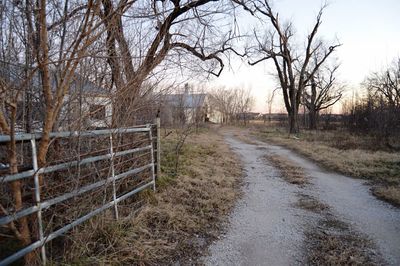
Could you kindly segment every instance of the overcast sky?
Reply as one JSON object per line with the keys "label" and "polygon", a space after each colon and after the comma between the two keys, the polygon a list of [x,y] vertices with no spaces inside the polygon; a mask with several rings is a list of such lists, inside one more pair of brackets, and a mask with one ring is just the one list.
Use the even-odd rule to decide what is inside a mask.
{"label": "overcast sky", "polygon": [[[400,0],[330,0],[322,19],[319,35],[327,40],[333,40],[337,37],[343,45],[339,47],[336,56],[341,64],[340,77],[350,88],[357,88],[367,74],[381,69],[386,65],[391,63],[394,58],[400,56]],[[273,69],[269,62],[252,67],[235,60],[232,65],[232,70],[225,69],[221,77],[212,81],[210,85],[242,86],[252,88],[253,94],[256,98],[256,104],[255,111],[266,112],[266,96],[276,85],[270,74]],[[275,0],[272,7],[279,12],[281,18],[293,20],[296,32],[300,44],[304,43],[305,37],[312,27],[319,9],[324,1],[316,0]],[[241,21],[243,25],[252,23],[244,16]],[[275,111],[279,111],[279,107],[275,107]]]}

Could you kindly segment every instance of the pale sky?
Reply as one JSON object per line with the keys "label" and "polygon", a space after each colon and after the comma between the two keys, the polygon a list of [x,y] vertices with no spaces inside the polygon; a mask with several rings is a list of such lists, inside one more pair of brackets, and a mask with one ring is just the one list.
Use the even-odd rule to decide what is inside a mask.
{"label": "pale sky", "polygon": [[[336,51],[336,56],[341,64],[340,71],[340,79],[347,84],[349,91],[353,88],[357,88],[369,73],[380,70],[386,65],[390,64],[395,57],[400,57],[400,0],[330,0],[322,18],[322,23],[318,35],[328,41],[338,39],[343,45]],[[255,111],[266,112],[266,94],[276,86],[273,77],[269,74],[274,71],[273,66],[267,62],[252,67],[238,60],[234,60],[231,71],[226,68],[220,78],[210,81],[209,85],[243,86],[251,88],[256,101]],[[298,39],[303,44],[306,36],[312,27],[319,9],[324,2],[319,0],[274,0],[273,5],[274,10],[278,11],[281,18],[290,19],[294,22]],[[250,24],[250,20],[243,17],[241,23]],[[275,101],[281,101],[280,95]],[[277,106],[274,111],[280,111]]]}

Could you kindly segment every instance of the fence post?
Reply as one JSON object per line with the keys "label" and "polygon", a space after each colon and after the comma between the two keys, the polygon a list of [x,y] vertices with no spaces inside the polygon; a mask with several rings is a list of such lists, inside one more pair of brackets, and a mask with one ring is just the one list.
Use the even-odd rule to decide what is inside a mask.
{"label": "fence post", "polygon": [[42,265],[46,265],[47,260],[46,258],[46,254],[44,236],[43,227],[42,212],[41,203],[40,190],[40,186],[38,170],[39,170],[37,158],[36,146],[36,142],[35,138],[32,138],[31,141],[32,161],[33,169],[35,173],[34,175],[35,199],[36,205],[38,208],[37,215],[39,234],[39,240],[42,242],[41,251]]}
{"label": "fence post", "polygon": [[152,125],[149,125],[149,137],[151,149],[150,150],[151,159],[152,165],[151,169],[152,177],[153,186],[153,190],[156,191],[156,185],[155,180],[156,182],[155,175],[155,166],[154,161],[155,163],[154,152],[154,142],[152,134]]}
{"label": "fence post", "polygon": [[115,175],[114,158],[113,139],[113,133],[111,132],[109,137],[110,141],[110,162],[112,178],[113,192],[114,210],[114,212],[116,220],[120,219],[119,218],[117,201],[115,200],[117,199],[116,192]]}
{"label": "fence post", "polygon": [[157,153],[157,179],[161,177],[161,130],[160,117],[158,117],[156,118],[157,136],[157,147],[156,145]]}
{"label": "fence post", "polygon": [[[14,214],[0,215],[0,226],[2,226],[30,215],[37,215],[38,230],[38,239],[26,246],[19,249],[14,253],[4,258],[0,258],[0,266],[8,265],[29,253],[41,248],[42,265],[46,265],[46,251],[45,244],[64,234],[76,226],[109,209],[115,208],[116,218],[118,218],[118,211],[117,204],[122,201],[148,188],[152,185],[155,190],[155,159],[154,148],[156,145],[152,136],[152,130],[155,125],[151,125],[121,129],[109,129],[81,132],[74,131],[70,132],[53,132],[49,135],[52,139],[58,137],[65,138],[77,136],[108,136],[110,141],[109,152],[104,154],[84,158],[78,157],[78,160],[69,161],[39,168],[37,157],[37,139],[41,139],[40,135],[28,133],[15,134],[15,140],[20,141],[30,141],[32,157],[32,170],[26,170],[16,174],[8,174],[0,176],[0,188],[6,183],[29,178],[34,178],[34,203],[19,210],[14,210]],[[58,195],[50,195],[46,197],[41,202],[41,188],[39,180],[40,175],[60,171],[78,166],[85,165],[97,162],[107,162],[110,158],[111,178],[109,173],[105,173],[106,179],[104,180],[102,176],[100,180],[96,179],[89,183],[85,183],[71,191]],[[67,224],[63,223],[61,228],[56,228],[54,232],[51,228],[47,229],[42,216],[42,211],[50,207],[68,200],[88,192],[100,189],[104,186],[108,186],[112,182],[113,188],[113,200],[108,201],[99,206],[90,209],[79,217],[74,219]],[[118,172],[118,159],[127,155],[148,152],[151,147],[152,182],[144,184],[140,184],[128,192],[123,191],[124,194],[118,197],[116,187],[117,181],[142,173],[151,167],[148,163],[140,167],[135,166],[135,169],[126,169],[122,173]],[[118,138],[119,134],[136,133],[144,134],[149,133],[150,147],[148,145],[144,146],[124,149],[118,145]],[[9,142],[12,137],[0,134],[0,144]],[[114,149],[114,142],[116,146]]]}

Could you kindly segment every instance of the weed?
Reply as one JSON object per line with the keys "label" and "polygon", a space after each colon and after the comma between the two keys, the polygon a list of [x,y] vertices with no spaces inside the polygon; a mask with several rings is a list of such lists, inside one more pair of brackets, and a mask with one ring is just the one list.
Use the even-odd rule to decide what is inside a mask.
{"label": "weed", "polygon": [[372,245],[371,241],[350,230],[348,226],[342,222],[331,217],[320,221],[317,227],[319,229],[312,229],[306,232],[306,237],[309,244],[307,252],[309,265],[373,265],[380,264],[378,256],[372,250]]}
{"label": "weed", "polygon": [[318,213],[322,212],[323,211],[329,210],[329,206],[323,203],[322,203],[313,197],[309,195],[303,194],[299,194],[299,199],[297,203],[296,202],[296,206],[300,208]]}
{"label": "weed", "polygon": [[258,128],[252,133],[262,140],[283,146],[293,150],[311,159],[324,167],[352,177],[370,179],[373,183],[374,187],[373,191],[374,195],[395,205],[399,205],[400,199],[400,153],[390,151],[386,149],[378,150],[379,147],[373,145],[371,137],[354,135],[340,131],[331,132],[327,131],[320,132],[310,131],[304,131],[295,138],[292,138],[281,129],[277,128],[262,129]]}
{"label": "weed", "polygon": [[278,168],[281,173],[281,176],[288,182],[292,184],[303,185],[307,183],[308,183],[307,178],[301,168],[295,165],[290,161],[278,155],[268,155],[264,157],[268,162],[272,163],[274,166]]}
{"label": "weed", "polygon": [[376,186],[372,188],[372,193],[379,198],[381,198],[393,204],[393,205],[400,206],[400,187],[398,186],[387,186],[381,185],[383,186]]}
{"label": "weed", "polygon": [[[140,194],[139,198],[142,202],[140,210],[117,221],[103,216],[86,223],[83,228],[77,228],[68,238],[71,245],[63,255],[63,261],[69,264],[144,265],[169,264],[190,258],[195,258],[201,254],[207,244],[218,235],[226,216],[231,210],[236,199],[240,195],[239,182],[242,172],[237,159],[222,140],[215,132],[209,131],[193,135],[188,138],[182,150],[179,175],[171,175],[173,155],[173,136],[162,142],[162,164],[163,176],[157,180],[158,193],[148,191]],[[135,208],[128,202],[120,207],[133,212]]]}

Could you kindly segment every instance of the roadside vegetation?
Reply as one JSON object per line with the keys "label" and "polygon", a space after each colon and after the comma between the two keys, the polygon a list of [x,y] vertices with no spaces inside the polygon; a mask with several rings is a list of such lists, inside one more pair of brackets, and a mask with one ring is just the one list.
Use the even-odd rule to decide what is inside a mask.
{"label": "roadside vegetation", "polygon": [[[261,139],[289,147],[329,168],[352,176],[371,179],[374,195],[400,206],[400,154],[392,151],[400,149],[391,139],[400,139],[400,62],[398,58],[382,72],[374,73],[366,77],[364,98],[354,99],[343,111],[348,132],[363,133],[362,138],[347,134],[300,132],[300,126],[318,130],[321,110],[327,110],[341,99],[346,89],[339,79],[335,54],[342,44],[339,40],[331,41],[319,31],[327,5],[322,5],[305,36],[298,35],[294,23],[277,13],[271,1],[210,0],[162,1],[67,1],[22,1],[2,1],[0,5],[1,44],[0,61],[0,134],[8,140],[0,142],[0,218],[17,214],[14,219],[0,226],[0,257],[31,245],[40,239],[52,239],[50,232],[63,227],[73,231],[67,236],[52,240],[45,248],[49,250],[49,260],[62,261],[69,264],[163,264],[178,261],[183,256],[197,257],[199,251],[216,233],[239,193],[238,183],[241,171],[237,160],[216,132],[199,130],[199,125],[210,121],[223,124],[246,123],[254,116],[251,111],[254,100],[250,90],[240,86],[212,88],[207,83],[209,77],[219,77],[232,61],[232,70],[238,58],[250,65],[274,62],[275,89],[268,99],[270,117],[275,91],[280,92],[281,101],[287,113],[289,133],[300,135],[295,139],[286,136],[281,129],[263,128],[255,132]],[[93,209],[107,201],[96,194],[77,196],[89,182],[102,180],[103,176],[113,176],[113,201],[116,202],[114,154],[132,145],[132,149],[138,148],[145,140],[122,138],[120,142],[114,130],[107,140],[90,133],[92,140],[81,138],[81,132],[102,129],[128,128],[152,123],[156,117],[161,118],[162,124],[176,128],[164,136],[162,161],[164,175],[157,180],[158,193],[147,192],[126,201],[119,222],[114,223],[110,212],[72,229],[83,209]],[[136,166],[149,154],[132,158],[126,153],[120,157],[120,171]],[[23,257],[26,265],[44,264],[47,259],[36,249]],[[80,163],[93,155],[111,157],[109,162],[90,163],[86,170]],[[70,169],[45,173],[49,168],[73,161],[76,166],[77,175]],[[185,85],[183,93],[178,93],[183,80],[206,85],[196,93]],[[19,141],[19,133],[36,134],[41,140]],[[309,115],[309,126],[302,125],[298,115],[301,108]],[[379,136],[387,147],[374,145],[368,134]],[[67,204],[54,199],[66,193],[75,198]],[[121,195],[126,193],[127,184],[138,185],[140,180],[132,179],[120,187]],[[53,201],[52,208],[43,208],[47,215],[42,215],[41,201]],[[20,179],[14,176],[32,169],[31,175]],[[253,22],[243,29],[241,19],[251,18]],[[58,131],[69,137],[54,138],[53,133]],[[98,191],[110,194],[106,186]],[[290,167],[276,159],[282,167]],[[194,127],[199,133],[191,136]]]}
{"label": "roadside vegetation", "polygon": [[169,264],[181,261],[194,261],[204,250],[208,243],[219,234],[227,215],[231,210],[235,201],[240,194],[240,185],[241,169],[238,160],[216,132],[209,130],[202,130],[197,134],[192,134],[188,136],[181,152],[178,174],[174,174],[175,168],[174,148],[177,136],[170,133],[163,141],[162,159],[163,175],[157,182],[157,194],[150,191],[141,194],[137,200],[142,205],[137,211],[129,204],[128,209],[134,213],[117,222],[100,217],[89,224],[81,230],[74,231],[70,238],[73,242],[64,257],[65,264],[129,264],[142,265]]}
{"label": "roadside vegetation", "polygon": [[354,177],[367,179],[371,181],[373,194],[378,197],[400,207],[400,153],[389,149],[388,147],[380,145],[374,138],[367,135],[359,135],[351,134],[345,131],[303,131],[294,137],[294,136],[287,134],[285,129],[277,127],[260,126],[252,131],[260,140],[269,142],[287,147],[313,160],[328,169],[336,171]]}
{"label": "roadside vegetation", "polygon": [[310,228],[306,233],[306,237],[308,241],[307,251],[308,249],[307,259],[309,265],[382,265],[382,263],[378,257],[371,251],[373,245],[369,239],[365,238],[352,230],[349,225],[339,220],[329,213],[329,210],[324,210],[324,217],[318,223],[317,228]]}
{"label": "roadside vegetation", "polygon": [[371,252],[373,244],[368,238],[353,230],[350,225],[336,217],[331,211],[330,207],[311,195],[309,195],[307,177],[304,173],[303,169],[294,163],[278,155],[269,155],[265,158],[274,165],[280,172],[282,178],[288,183],[301,186],[298,195],[298,200],[295,204],[296,207],[315,214],[316,222],[308,224],[305,231],[305,254],[308,265],[374,265],[382,263],[378,253]]}
{"label": "roadside vegetation", "polygon": [[307,176],[306,176],[301,168],[295,165],[290,161],[278,155],[269,155],[265,157],[267,161],[272,163],[273,165],[279,169],[283,178],[288,182],[292,184],[303,185],[307,183]]}

